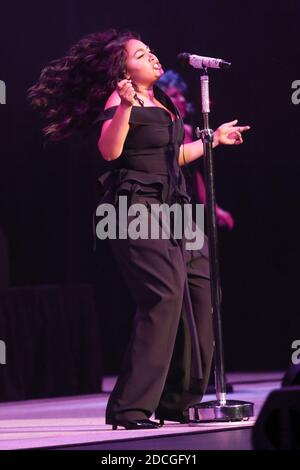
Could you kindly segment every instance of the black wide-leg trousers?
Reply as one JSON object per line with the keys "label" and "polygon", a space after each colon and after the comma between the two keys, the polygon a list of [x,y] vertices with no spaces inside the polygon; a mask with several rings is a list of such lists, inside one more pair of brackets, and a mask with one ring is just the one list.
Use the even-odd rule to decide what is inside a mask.
{"label": "black wide-leg trousers", "polygon": [[[106,422],[110,423],[113,419],[144,419],[150,417],[155,410],[165,410],[182,411],[200,401],[205,391],[209,378],[214,348],[210,290],[209,262],[206,236],[204,249],[198,250],[188,250],[172,237],[168,239],[131,239],[110,239],[109,244],[112,252],[136,305],[132,332],[115,387],[111,393],[106,407]],[[187,276],[194,317],[200,349],[203,377],[197,380],[192,376],[193,356],[189,329],[183,295],[186,276]]]}

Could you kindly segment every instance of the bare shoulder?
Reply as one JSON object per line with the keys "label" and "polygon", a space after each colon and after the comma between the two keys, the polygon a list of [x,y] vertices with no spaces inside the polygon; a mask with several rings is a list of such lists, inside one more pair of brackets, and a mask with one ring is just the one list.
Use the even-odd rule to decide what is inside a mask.
{"label": "bare shoulder", "polygon": [[[119,95],[115,89],[108,98],[106,102],[104,107],[104,111],[109,108],[110,108],[114,106],[118,106],[120,104],[121,100]],[[104,121],[102,126],[100,134],[100,139],[103,134],[104,134],[106,130],[109,126],[112,120],[113,119],[109,119]]]}
{"label": "bare shoulder", "polygon": [[119,95],[115,89],[108,98],[105,104],[104,109],[104,110],[108,108],[113,106],[117,106],[120,104],[121,100]]}

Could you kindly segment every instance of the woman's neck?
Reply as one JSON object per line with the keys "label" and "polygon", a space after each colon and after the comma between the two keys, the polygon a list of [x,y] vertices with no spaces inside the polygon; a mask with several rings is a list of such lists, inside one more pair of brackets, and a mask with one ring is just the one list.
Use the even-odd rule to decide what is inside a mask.
{"label": "woman's neck", "polygon": [[153,86],[151,86],[137,85],[137,93],[143,97],[151,101],[155,98],[154,95]]}

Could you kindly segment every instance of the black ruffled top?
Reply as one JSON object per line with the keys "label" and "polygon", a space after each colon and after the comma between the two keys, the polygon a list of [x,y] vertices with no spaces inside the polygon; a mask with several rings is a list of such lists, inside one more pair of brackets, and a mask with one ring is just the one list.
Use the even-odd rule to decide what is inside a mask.
{"label": "black ruffled top", "polygon": [[[190,197],[187,192],[184,176],[178,163],[179,149],[184,139],[184,125],[177,109],[169,97],[158,87],[154,86],[154,96],[159,101],[177,117],[174,122],[167,110],[154,106],[133,106],[129,120],[130,128],[125,141],[122,154],[117,160],[118,167],[104,173],[99,179],[102,195],[101,202],[116,203],[120,192],[128,191],[131,198],[130,203],[138,202],[138,194],[146,194],[156,195],[161,202],[171,204],[175,202],[182,203],[190,202]],[[118,106],[109,107],[99,115],[95,122],[96,123],[112,118]]]}

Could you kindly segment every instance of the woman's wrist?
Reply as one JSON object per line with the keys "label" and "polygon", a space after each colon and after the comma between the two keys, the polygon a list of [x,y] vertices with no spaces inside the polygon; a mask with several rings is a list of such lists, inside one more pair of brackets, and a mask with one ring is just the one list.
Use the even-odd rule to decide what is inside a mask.
{"label": "woman's wrist", "polygon": [[217,132],[216,130],[213,134],[213,148],[214,148],[219,145],[220,145],[219,137],[217,133]]}
{"label": "woman's wrist", "polygon": [[132,108],[133,107],[133,103],[131,103],[127,101],[125,102],[126,101],[121,101],[119,105],[120,108],[124,110],[127,110]]}

